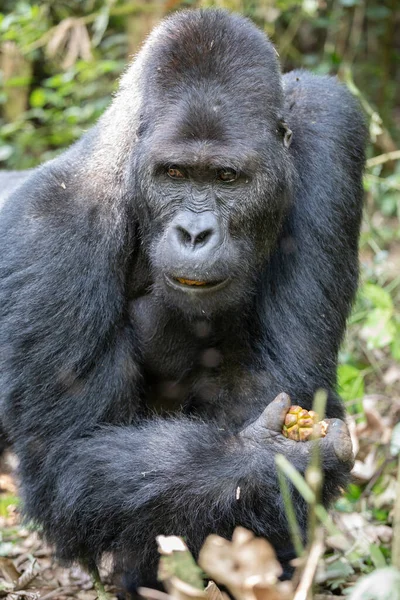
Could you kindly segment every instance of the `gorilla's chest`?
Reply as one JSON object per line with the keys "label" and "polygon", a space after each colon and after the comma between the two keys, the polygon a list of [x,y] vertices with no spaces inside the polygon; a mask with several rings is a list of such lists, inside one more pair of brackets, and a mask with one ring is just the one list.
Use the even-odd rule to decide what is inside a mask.
{"label": "gorilla's chest", "polygon": [[210,336],[210,327],[202,323],[188,323],[159,304],[152,296],[141,296],[130,304],[131,318],[138,333],[144,379],[144,400],[147,406],[162,411],[190,410],[189,406],[205,393],[209,396],[218,396],[220,385],[219,381],[221,374],[222,353]]}
{"label": "gorilla's chest", "polygon": [[130,312],[139,340],[139,345],[144,369],[158,378],[174,379],[181,378],[194,365],[197,352],[197,345],[177,318],[173,318],[164,307],[160,307],[156,301],[150,295],[140,297],[131,303]]}

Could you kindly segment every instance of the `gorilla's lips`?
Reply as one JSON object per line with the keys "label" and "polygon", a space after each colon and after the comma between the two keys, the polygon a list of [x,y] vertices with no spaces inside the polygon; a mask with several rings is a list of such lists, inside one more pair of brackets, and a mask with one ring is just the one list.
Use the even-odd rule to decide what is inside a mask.
{"label": "gorilla's lips", "polygon": [[183,291],[188,290],[200,292],[211,290],[215,291],[225,287],[230,280],[229,278],[222,280],[218,280],[208,281],[197,279],[190,279],[183,277],[165,275],[166,281],[169,286]]}

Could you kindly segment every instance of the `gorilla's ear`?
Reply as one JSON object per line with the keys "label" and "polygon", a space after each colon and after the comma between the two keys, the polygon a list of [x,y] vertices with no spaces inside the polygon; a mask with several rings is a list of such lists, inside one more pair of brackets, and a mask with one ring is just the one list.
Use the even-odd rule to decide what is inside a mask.
{"label": "gorilla's ear", "polygon": [[293,135],[292,131],[284,119],[280,119],[278,123],[278,132],[281,134],[283,139],[283,143],[286,148],[289,148],[291,144],[292,140],[292,135]]}

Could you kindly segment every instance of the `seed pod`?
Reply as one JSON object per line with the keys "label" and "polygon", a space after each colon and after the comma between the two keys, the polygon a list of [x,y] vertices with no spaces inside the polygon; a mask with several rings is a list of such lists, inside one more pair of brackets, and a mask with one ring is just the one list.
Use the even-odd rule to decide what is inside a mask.
{"label": "seed pod", "polygon": [[319,417],[315,411],[303,409],[299,406],[295,405],[290,407],[285,418],[285,422],[282,431],[283,435],[289,439],[296,441],[306,441],[313,437],[325,437],[327,432],[328,424],[324,421],[319,421]]}

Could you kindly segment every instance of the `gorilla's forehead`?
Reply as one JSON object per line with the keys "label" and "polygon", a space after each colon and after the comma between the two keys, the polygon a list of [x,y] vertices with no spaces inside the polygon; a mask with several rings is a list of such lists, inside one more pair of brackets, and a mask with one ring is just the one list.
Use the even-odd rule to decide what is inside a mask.
{"label": "gorilla's forehead", "polygon": [[[234,82],[228,86],[216,85],[212,82],[197,81],[194,85],[178,88],[178,93],[170,93],[169,101],[165,106],[162,125],[180,130],[181,137],[201,137],[210,139],[229,140],[240,137],[247,138],[252,134],[252,129],[262,135],[265,129],[276,129],[277,107],[268,101],[266,92],[253,87],[245,92]],[[269,110],[266,109],[269,103]]]}
{"label": "gorilla's forehead", "polygon": [[185,151],[193,145],[197,154],[199,146],[204,151],[222,153],[233,152],[237,154],[252,153],[265,146],[267,141],[273,141],[277,129],[278,113],[275,106],[266,111],[265,102],[260,102],[250,91],[245,98],[243,94],[228,94],[219,86],[207,85],[199,81],[196,86],[180,89],[178,94],[169,95],[168,100],[155,112],[156,116],[148,118],[152,132],[152,143],[169,146],[185,145]]}

